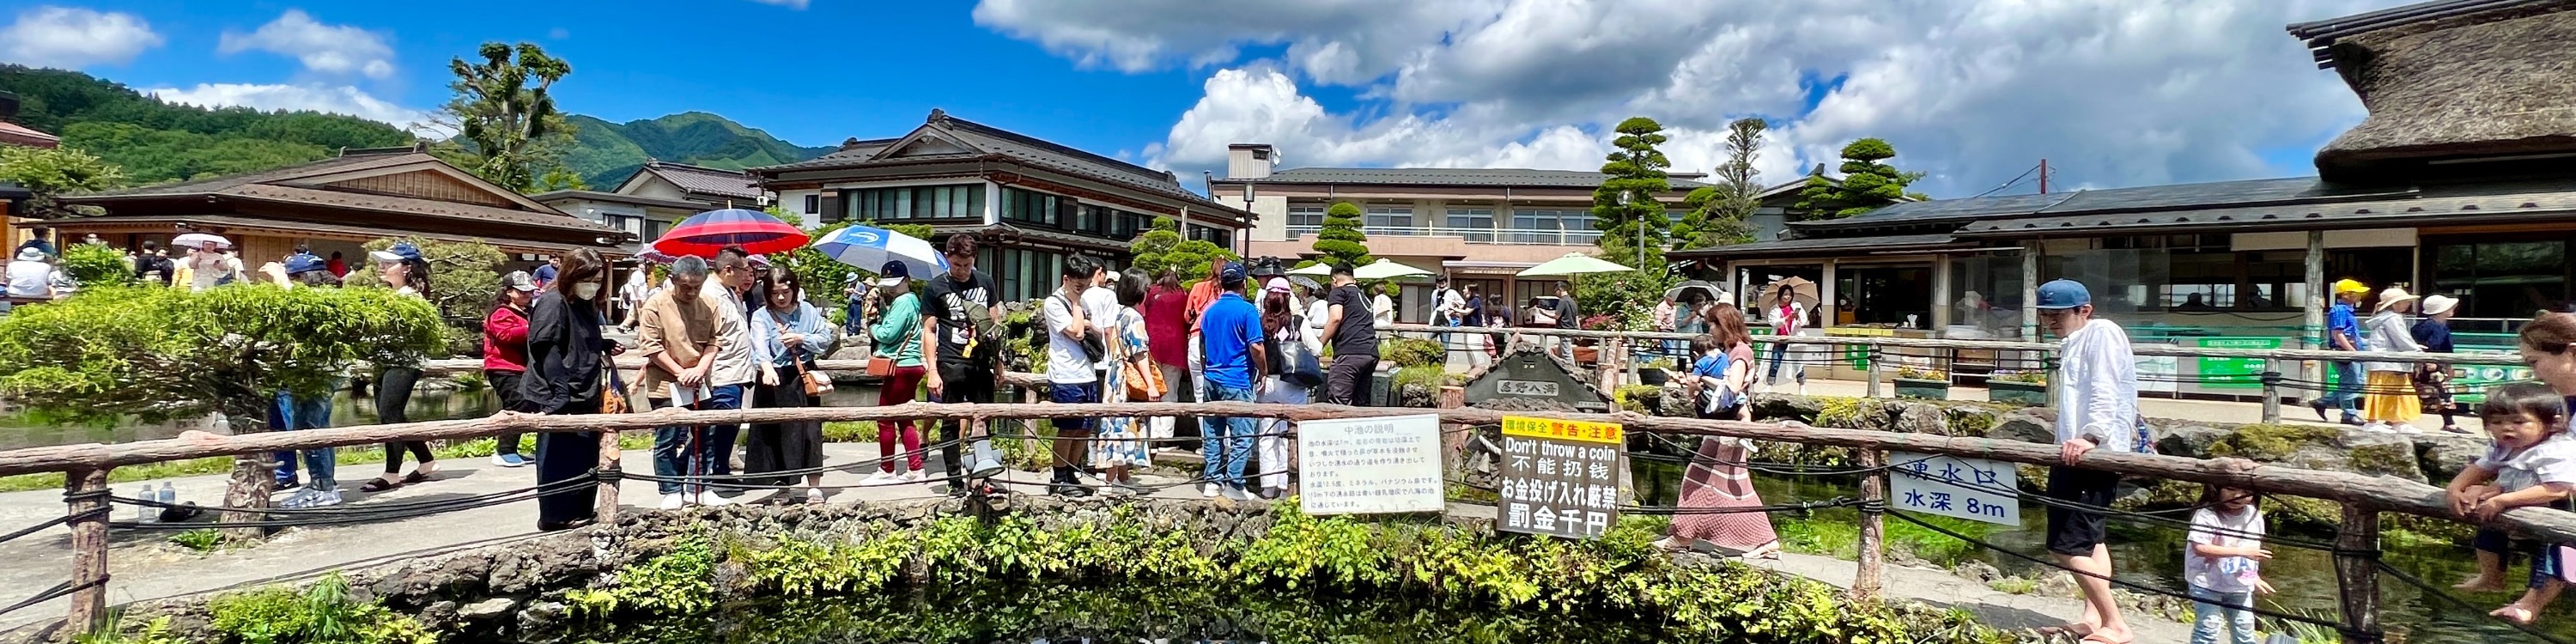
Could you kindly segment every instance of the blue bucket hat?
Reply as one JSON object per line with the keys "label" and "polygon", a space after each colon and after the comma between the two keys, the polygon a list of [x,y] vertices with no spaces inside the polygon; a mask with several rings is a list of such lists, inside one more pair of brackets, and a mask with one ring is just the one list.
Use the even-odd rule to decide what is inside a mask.
{"label": "blue bucket hat", "polygon": [[417,246],[409,242],[398,242],[387,249],[370,252],[370,258],[379,263],[388,263],[421,260],[423,256]]}

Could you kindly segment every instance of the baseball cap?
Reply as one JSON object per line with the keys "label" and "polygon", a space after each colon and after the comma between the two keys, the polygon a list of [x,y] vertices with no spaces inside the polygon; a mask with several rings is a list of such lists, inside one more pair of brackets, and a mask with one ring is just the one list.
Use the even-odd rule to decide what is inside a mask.
{"label": "baseball cap", "polygon": [[418,246],[409,242],[398,242],[384,250],[370,251],[370,258],[377,263],[390,263],[417,260],[423,258]]}
{"label": "baseball cap", "polygon": [[1242,284],[1246,278],[1246,268],[1242,263],[1229,261],[1225,263],[1220,272],[1220,283],[1229,287]]}
{"label": "baseball cap", "polygon": [[2367,285],[2352,279],[2346,278],[2333,283],[2333,292],[2337,294],[2368,294],[2371,289]]}
{"label": "baseball cap", "polygon": [[289,256],[283,263],[283,267],[288,275],[297,275],[314,271],[327,269],[327,264],[323,259],[308,253]]}
{"label": "baseball cap", "polygon": [[2042,284],[2037,290],[2037,301],[2035,308],[2042,310],[2065,310],[2091,304],[2089,289],[2079,282],[2065,279],[2060,279]]}
{"label": "baseball cap", "polygon": [[535,282],[531,274],[525,271],[514,271],[504,276],[504,283],[510,288],[524,292],[533,292],[539,290],[539,286]]}
{"label": "baseball cap", "polygon": [[878,287],[892,288],[903,284],[910,278],[909,267],[905,262],[897,260],[886,262],[879,271],[880,278],[875,283]]}

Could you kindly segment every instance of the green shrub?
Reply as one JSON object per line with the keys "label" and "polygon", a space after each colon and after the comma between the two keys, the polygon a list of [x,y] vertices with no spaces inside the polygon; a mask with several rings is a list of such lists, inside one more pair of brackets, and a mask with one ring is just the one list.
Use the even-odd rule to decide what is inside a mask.
{"label": "green shrub", "polygon": [[376,603],[353,601],[346,580],[336,573],[328,574],[300,593],[282,586],[216,598],[209,605],[212,628],[230,640],[248,644],[427,644],[438,641],[436,635],[415,619],[394,612]]}
{"label": "green shrub", "polygon": [[1382,359],[1399,367],[1438,367],[1444,365],[1446,357],[1444,348],[1439,342],[1424,339],[1396,337],[1381,343],[1379,348]]}
{"label": "green shrub", "polygon": [[132,270],[126,265],[124,252],[118,248],[101,244],[80,243],[64,247],[61,258],[61,270],[66,277],[85,288],[90,288],[131,284],[133,280]]}
{"label": "green shrub", "polygon": [[170,535],[168,541],[201,554],[214,552],[222,545],[223,537],[219,530],[208,528],[202,528],[178,532]]}

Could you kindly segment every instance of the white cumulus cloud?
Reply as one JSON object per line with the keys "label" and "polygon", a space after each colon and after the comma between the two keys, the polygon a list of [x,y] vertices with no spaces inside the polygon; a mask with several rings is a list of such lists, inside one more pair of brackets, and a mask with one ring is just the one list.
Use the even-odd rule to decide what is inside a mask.
{"label": "white cumulus cloud", "polygon": [[375,97],[357,88],[348,86],[210,83],[185,89],[163,88],[147,90],[148,94],[167,102],[212,107],[246,107],[264,110],[306,110],[350,115],[391,124],[431,138],[442,138],[451,134],[432,122],[432,112],[402,106]]}
{"label": "white cumulus cloud", "polygon": [[19,11],[14,22],[0,29],[0,61],[39,67],[79,68],[94,64],[121,64],[129,62],[145,50],[163,45],[164,40],[145,20],[132,14],[55,6],[36,6]]}
{"label": "white cumulus cloud", "polygon": [[322,24],[301,9],[289,9],[276,19],[249,33],[227,30],[221,37],[218,47],[220,53],[229,54],[247,51],[263,51],[296,58],[306,70],[325,74],[344,75],[355,74],[377,79],[389,78],[394,72],[393,49],[384,36],[354,26]]}
{"label": "white cumulus cloud", "polygon": [[[2286,23],[2354,14],[2402,0],[2288,0],[2260,3],[2202,0],[2144,3],[2121,0],[1818,0],[1796,3],[1677,0],[1431,0],[1396,5],[1328,0],[1305,3],[1217,2],[1205,0],[985,0],[974,10],[978,23],[1076,61],[1133,72],[1172,68],[1213,68],[1200,98],[1146,154],[1151,163],[1180,170],[1221,167],[1226,143],[1276,143],[1289,165],[1484,166],[1597,169],[1618,120],[1645,115],[1666,125],[1676,171],[1706,171],[1720,162],[1726,121],[1751,115],[1773,125],[1759,165],[1768,184],[1792,180],[1854,138],[1884,137],[1899,150],[1898,167],[1931,173],[1918,187],[1937,196],[1975,195],[2047,157],[2067,185],[2121,186],[2309,173],[2304,163],[2283,161],[2281,151],[2311,149],[2360,118],[2362,108],[2332,73],[2315,70],[2303,45],[2283,32]],[[1361,88],[1355,105],[1327,109],[1309,89],[1322,84]]]}

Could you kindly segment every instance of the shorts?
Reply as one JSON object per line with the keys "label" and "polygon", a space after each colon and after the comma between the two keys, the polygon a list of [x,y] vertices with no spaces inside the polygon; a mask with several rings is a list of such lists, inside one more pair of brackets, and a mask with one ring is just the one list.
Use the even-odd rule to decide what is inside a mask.
{"label": "shorts", "polygon": [[[2108,541],[2104,514],[2050,505],[2046,511],[2046,547],[2052,553],[2068,556],[2088,556],[2094,553],[2095,547]],[[2049,468],[2045,495],[2050,499],[2089,506],[2106,507],[2114,500],[2120,476],[2111,472],[2059,466]]]}
{"label": "shorts", "polygon": [[[1098,403],[1099,383],[1095,382],[1081,383],[1051,383],[1049,387],[1049,402],[1061,404]],[[1087,435],[1093,419],[1086,417],[1052,419],[1052,426],[1059,435]]]}

